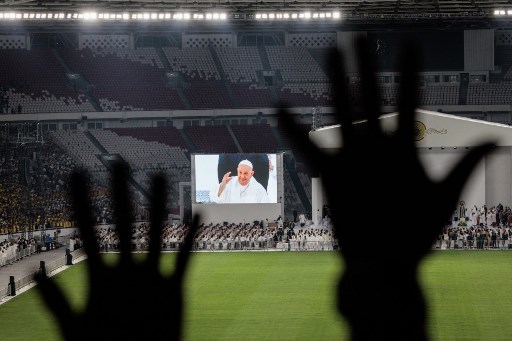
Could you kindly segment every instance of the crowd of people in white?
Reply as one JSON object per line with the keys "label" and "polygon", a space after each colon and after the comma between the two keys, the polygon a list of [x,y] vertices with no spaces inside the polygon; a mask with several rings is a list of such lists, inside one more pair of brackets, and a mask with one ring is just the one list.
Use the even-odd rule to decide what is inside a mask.
{"label": "crowd of people in white", "polygon": [[[256,223],[220,223],[201,224],[196,235],[194,246],[194,250],[260,250],[280,248],[285,244],[288,250],[312,250],[316,251],[327,250],[333,250],[337,244],[332,228],[312,225],[302,227],[298,225],[285,228],[284,227],[264,225]],[[162,237],[162,250],[176,250],[180,248],[189,226],[182,223],[166,223],[163,228]],[[149,245],[149,224],[141,223],[132,226],[132,251],[145,251]],[[100,228],[96,229],[97,239],[103,251],[117,250],[119,242],[117,230],[112,227]]]}
{"label": "crowd of people in white", "polygon": [[446,226],[432,247],[438,249],[510,249],[512,244],[510,240],[512,236],[512,209],[508,206],[504,206],[500,203],[489,208],[484,204],[480,208],[475,205],[469,211],[465,206],[463,201],[461,201],[459,207],[453,226]]}
{"label": "crowd of people in white", "polygon": [[36,241],[32,238],[28,239],[21,237],[16,238],[12,237],[4,240],[0,242],[0,267],[7,265],[19,260],[24,257],[36,252]]}

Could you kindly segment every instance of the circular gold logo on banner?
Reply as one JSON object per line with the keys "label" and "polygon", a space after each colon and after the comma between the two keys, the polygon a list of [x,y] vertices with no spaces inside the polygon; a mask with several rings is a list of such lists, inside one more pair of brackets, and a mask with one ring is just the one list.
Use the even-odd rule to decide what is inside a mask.
{"label": "circular gold logo on banner", "polygon": [[425,137],[426,133],[426,128],[425,124],[419,121],[415,121],[414,124],[414,135],[415,141],[419,141],[423,139]]}

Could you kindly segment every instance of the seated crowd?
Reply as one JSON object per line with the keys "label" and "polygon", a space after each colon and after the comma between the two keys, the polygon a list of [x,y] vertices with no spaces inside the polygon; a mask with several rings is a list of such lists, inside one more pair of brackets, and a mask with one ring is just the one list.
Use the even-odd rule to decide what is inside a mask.
{"label": "seated crowd", "polygon": [[[333,250],[337,244],[332,229],[312,226],[300,228],[298,227],[285,229],[273,227],[262,227],[258,224],[243,223],[219,224],[200,224],[195,240],[194,250],[259,250],[272,249],[283,243],[289,243],[291,250]],[[162,250],[175,250],[179,249],[185,237],[188,225],[180,223],[168,223],[163,227],[162,236]],[[95,232],[102,251],[118,250],[119,240],[116,228],[106,228],[98,227]],[[149,244],[149,226],[145,223],[132,226],[132,251],[146,251]]]}

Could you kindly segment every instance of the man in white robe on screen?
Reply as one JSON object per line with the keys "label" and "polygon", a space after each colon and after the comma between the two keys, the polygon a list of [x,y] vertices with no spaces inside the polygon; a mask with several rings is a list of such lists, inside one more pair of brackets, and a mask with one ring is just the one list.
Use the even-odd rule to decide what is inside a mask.
{"label": "man in white robe on screen", "polygon": [[248,160],[242,160],[237,167],[237,177],[231,176],[231,172],[227,172],[223,177],[222,181],[210,192],[210,201],[218,203],[268,203],[269,199],[266,191],[262,185],[253,177],[254,172],[252,163]]}

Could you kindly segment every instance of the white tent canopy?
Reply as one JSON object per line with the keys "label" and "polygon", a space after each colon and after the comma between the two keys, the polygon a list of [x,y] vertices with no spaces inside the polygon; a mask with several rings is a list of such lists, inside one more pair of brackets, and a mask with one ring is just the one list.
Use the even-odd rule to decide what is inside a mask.
{"label": "white tent canopy", "polygon": [[[483,142],[494,141],[497,147],[490,155],[486,156],[473,172],[465,187],[460,199],[466,201],[466,207],[471,207],[475,205],[479,208],[485,204],[489,207],[496,206],[499,202],[505,206],[512,206],[512,127],[502,124],[488,122],[419,109],[418,108],[415,119],[416,133],[415,137],[419,155],[427,173],[432,179],[441,179],[470,148],[479,145]],[[317,129],[309,133],[310,140],[323,149],[337,149],[342,147],[341,129],[339,124]],[[317,224],[317,216],[316,212],[321,211],[326,200],[321,183],[319,178],[312,178],[312,219]],[[398,113],[393,113],[380,116],[381,126],[384,132],[392,133],[396,130],[398,121]]]}

